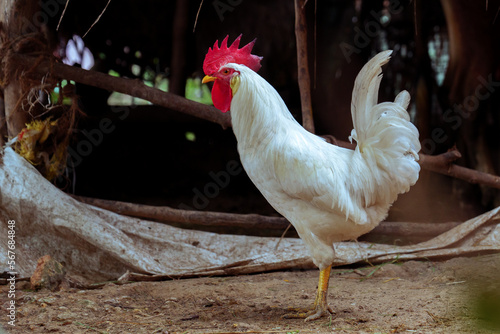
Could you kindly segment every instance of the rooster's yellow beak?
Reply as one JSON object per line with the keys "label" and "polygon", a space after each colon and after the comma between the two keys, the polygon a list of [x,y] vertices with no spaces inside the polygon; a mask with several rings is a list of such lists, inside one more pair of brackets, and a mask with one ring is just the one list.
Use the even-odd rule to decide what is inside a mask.
{"label": "rooster's yellow beak", "polygon": [[218,78],[206,75],[203,79],[202,82],[203,84],[217,80]]}

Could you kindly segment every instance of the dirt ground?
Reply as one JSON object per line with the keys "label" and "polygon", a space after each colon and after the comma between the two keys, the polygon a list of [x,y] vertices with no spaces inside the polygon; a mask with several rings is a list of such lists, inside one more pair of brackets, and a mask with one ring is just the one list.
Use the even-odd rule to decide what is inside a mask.
{"label": "dirt ground", "polygon": [[[8,333],[239,333],[466,333],[499,333],[500,328],[480,318],[490,317],[500,320],[500,309],[493,310],[493,304],[500,302],[500,254],[466,258],[458,258],[442,262],[420,262],[390,263],[374,266],[337,268],[331,274],[328,304],[337,312],[334,316],[307,323],[300,319],[282,319],[290,307],[307,307],[313,303],[318,276],[318,270],[277,272],[233,277],[213,277],[154,282],[145,282],[117,285],[110,283],[97,290],[68,289],[54,292],[21,290],[16,295],[17,314],[15,327],[7,325],[3,315],[1,321]],[[6,298],[6,287],[2,286],[1,297]],[[4,298],[1,309],[6,310]],[[479,312],[480,308],[486,308],[486,312]]]}

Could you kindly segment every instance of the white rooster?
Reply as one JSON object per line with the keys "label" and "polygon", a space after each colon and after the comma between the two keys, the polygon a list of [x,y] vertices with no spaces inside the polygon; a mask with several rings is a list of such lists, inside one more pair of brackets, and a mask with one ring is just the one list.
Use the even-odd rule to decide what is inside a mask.
{"label": "white rooster", "polygon": [[417,162],[420,148],[418,131],[412,123],[406,110],[410,100],[408,92],[402,91],[394,101],[377,104],[378,92],[381,79],[381,66],[388,62],[392,51],[385,51],[378,54],[366,64],[357,76],[353,90],[351,109],[354,126],[350,138],[356,140],[357,146],[355,150],[338,147],[307,131],[293,118],[277,91],[257,73],[261,58],[250,54],[255,40],[238,50],[241,34],[229,48],[225,37],[219,49],[218,41],[209,49],[204,62],[204,83],[213,81],[212,97],[215,107],[224,112],[231,110],[232,126],[238,142],[238,149],[242,163],[249,177],[271,205],[291,222],[306,245],[315,264],[321,270],[317,293],[313,308],[310,312],[298,315],[310,321],[333,312],[326,302],[330,272],[335,256],[333,243],[341,241],[355,239],[376,227],[386,216],[391,205],[400,193],[406,192],[417,181],[420,168]]}

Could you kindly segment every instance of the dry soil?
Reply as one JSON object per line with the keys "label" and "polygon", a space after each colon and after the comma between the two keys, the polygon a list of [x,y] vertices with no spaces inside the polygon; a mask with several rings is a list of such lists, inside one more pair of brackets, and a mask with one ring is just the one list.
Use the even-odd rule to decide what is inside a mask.
{"label": "dry soil", "polygon": [[[500,331],[495,319],[500,319],[500,309],[495,309],[495,303],[500,301],[500,255],[487,255],[470,258],[458,258],[440,262],[420,262],[390,263],[374,266],[336,268],[332,273],[329,292],[329,304],[337,313],[333,316],[307,323],[299,319],[282,319],[290,307],[306,307],[312,304],[318,276],[318,270],[276,272],[252,275],[224,277],[211,277],[155,282],[144,282],[121,285],[107,284],[102,289],[90,290],[67,289],[53,292],[24,290],[20,282],[16,296],[16,316],[15,327],[6,324],[6,315],[0,321],[8,333],[241,333],[470,333],[496,333]],[[6,286],[1,286],[2,310],[5,315],[6,297]],[[494,320],[487,321],[488,316]]]}

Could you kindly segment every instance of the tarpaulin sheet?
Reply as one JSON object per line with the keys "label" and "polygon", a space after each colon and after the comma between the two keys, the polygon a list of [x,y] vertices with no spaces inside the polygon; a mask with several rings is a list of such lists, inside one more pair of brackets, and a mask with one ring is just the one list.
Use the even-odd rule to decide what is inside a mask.
{"label": "tarpaulin sheet", "polygon": [[[279,238],[220,234],[179,228],[160,223],[124,216],[79,202],[50,183],[31,165],[7,146],[0,160],[0,270],[11,271],[8,267],[8,236],[9,226],[13,226],[15,233],[16,270],[22,278],[32,275],[39,257],[49,255],[63,264],[68,274],[75,274],[92,281],[107,279],[116,279],[128,271],[136,278],[151,276],[157,278],[251,273],[281,269],[314,267],[301,240],[294,238],[283,238],[276,250]],[[398,259],[402,260],[440,258],[490,253],[500,251],[499,207],[478,217],[471,219],[448,231],[428,241],[409,246],[398,246],[360,242],[341,242],[334,245],[337,258],[335,265],[350,264],[368,260],[373,263]]]}

